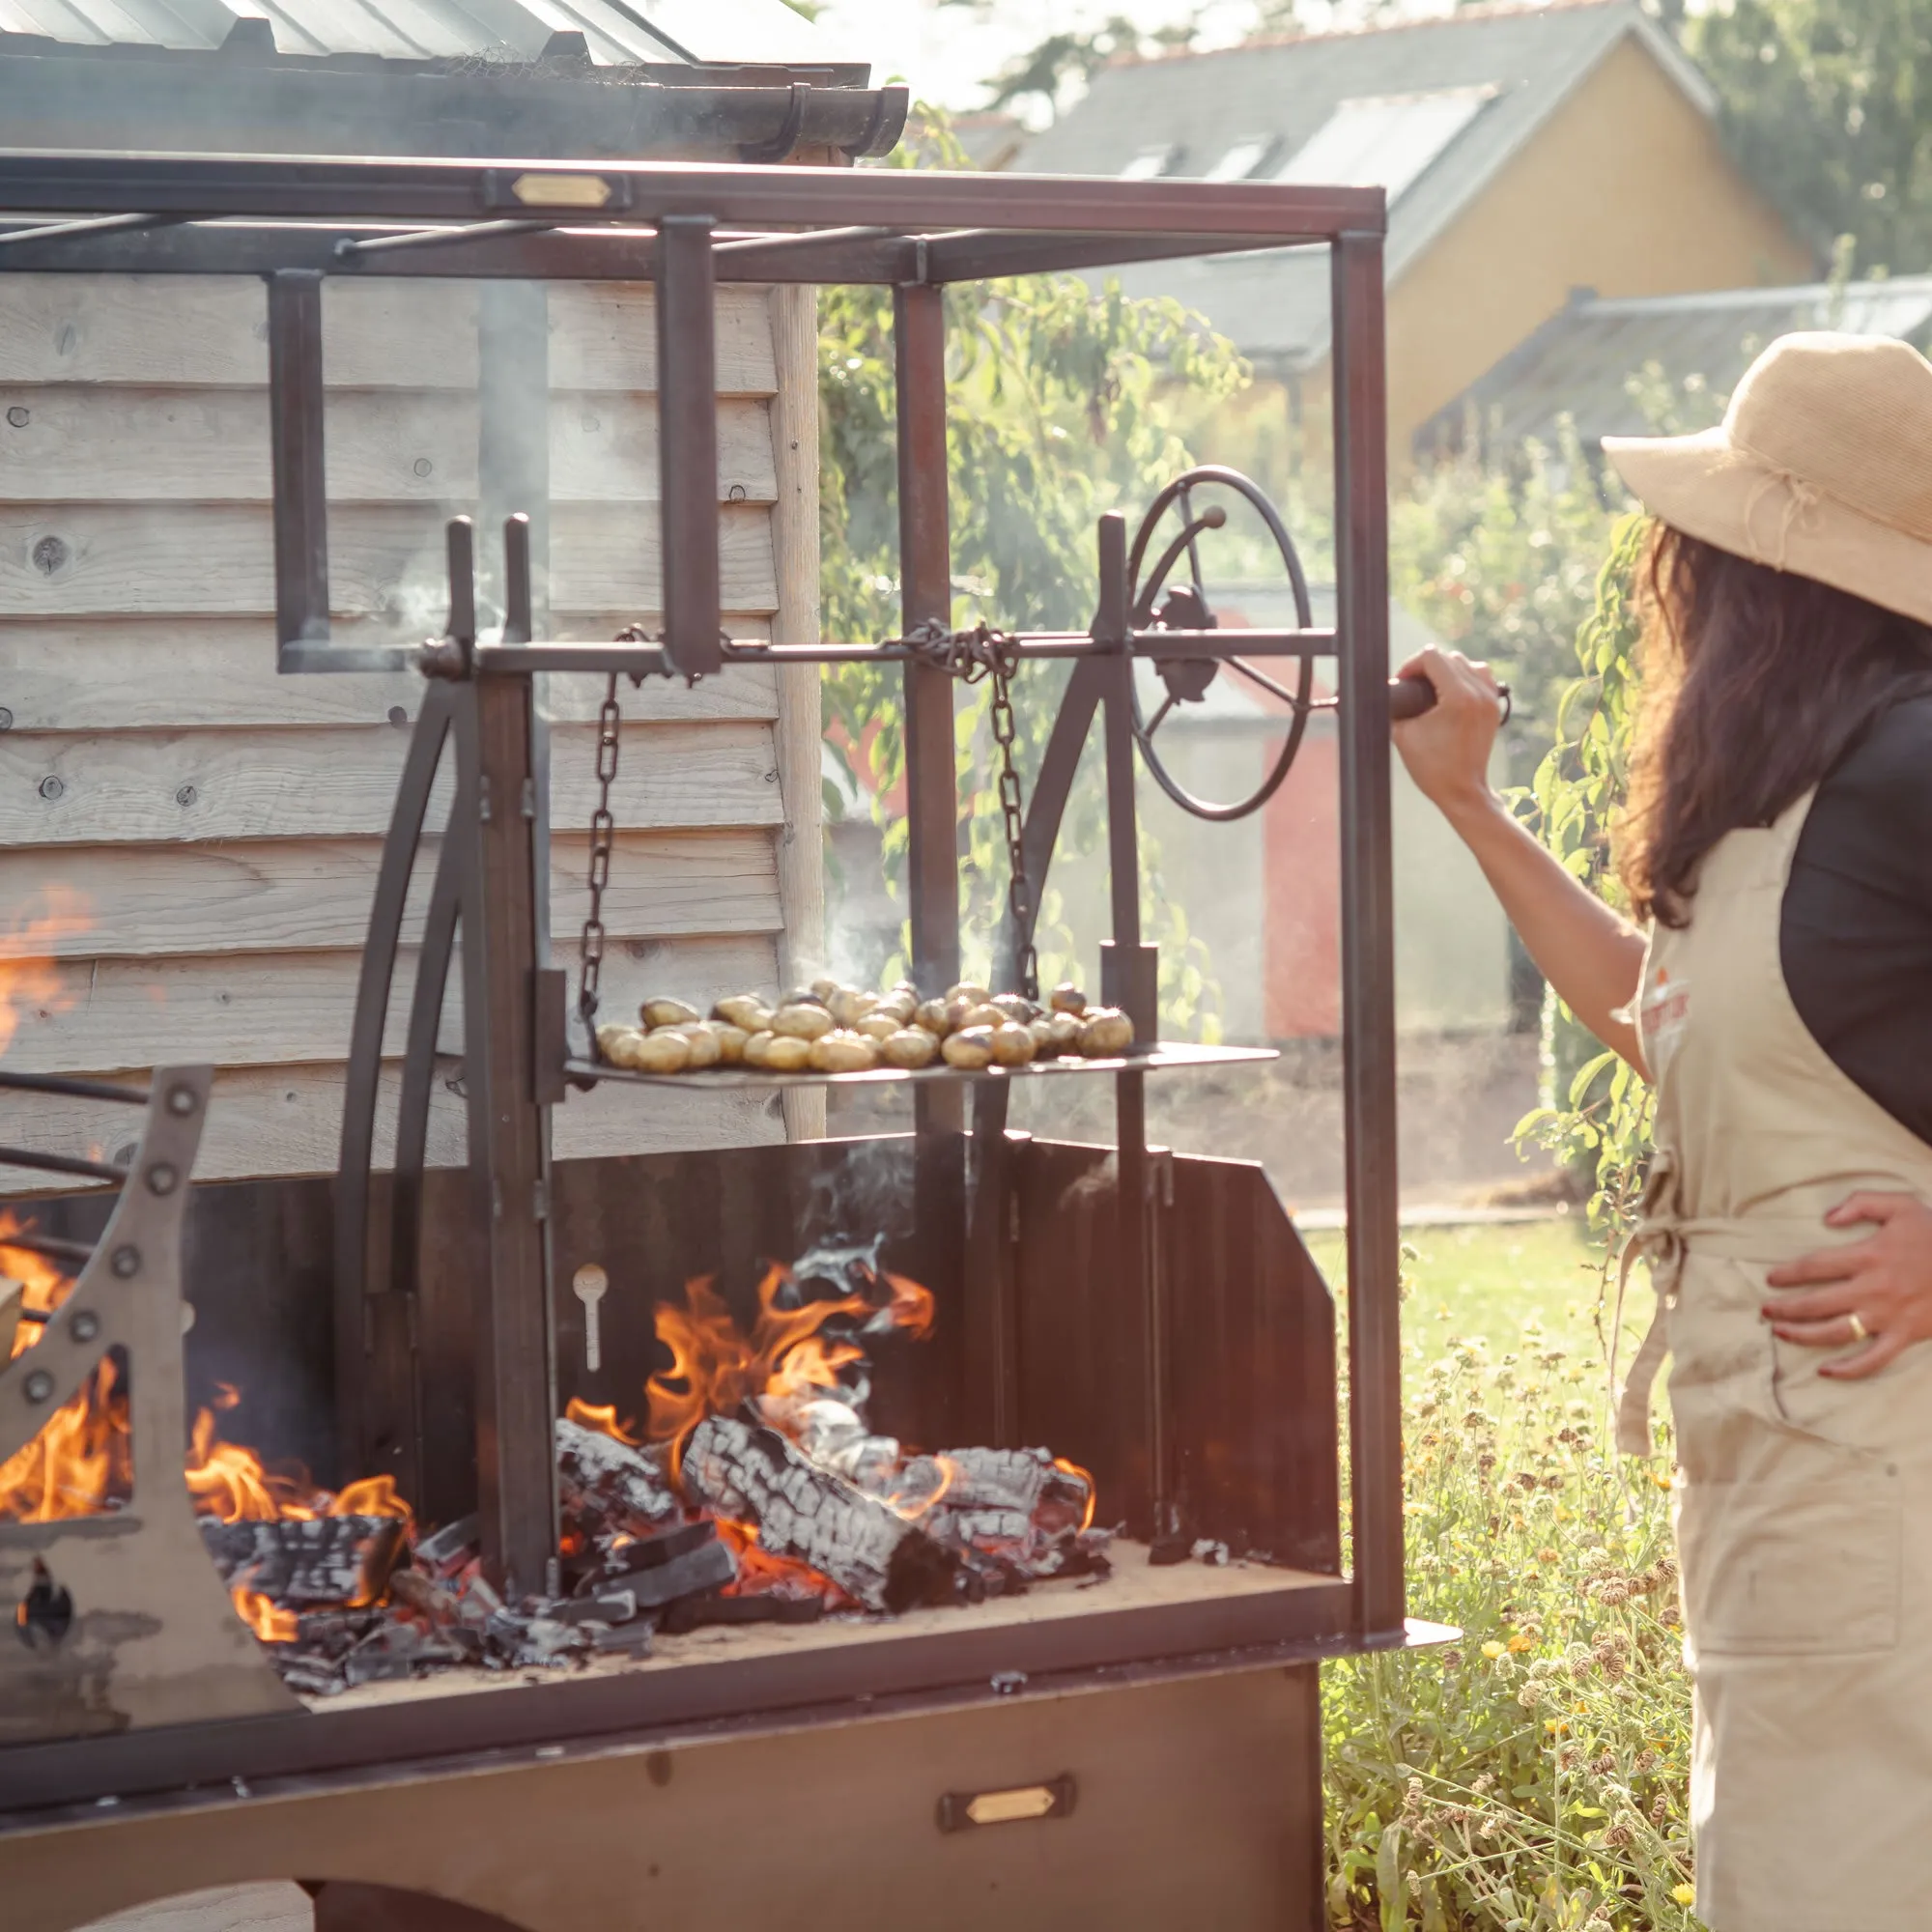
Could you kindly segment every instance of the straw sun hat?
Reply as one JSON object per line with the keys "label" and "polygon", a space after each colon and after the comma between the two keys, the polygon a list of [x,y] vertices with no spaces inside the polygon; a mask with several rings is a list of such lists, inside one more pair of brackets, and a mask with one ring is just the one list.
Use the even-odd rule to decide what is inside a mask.
{"label": "straw sun hat", "polygon": [[1687,533],[1759,563],[1816,580],[1932,625],[1932,362],[1899,340],[1826,332],[1785,335],[1764,352],[1739,384],[1721,427],[1696,435],[1666,439],[1605,438],[1605,452],[1650,514]]}

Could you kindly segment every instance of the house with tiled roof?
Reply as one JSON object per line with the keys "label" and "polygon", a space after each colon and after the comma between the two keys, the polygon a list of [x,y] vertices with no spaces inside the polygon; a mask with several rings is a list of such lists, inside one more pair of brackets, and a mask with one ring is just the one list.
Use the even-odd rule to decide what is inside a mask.
{"label": "house with tiled roof", "polygon": [[[1612,298],[1809,281],[1819,268],[1815,250],[1740,171],[1720,140],[1713,90],[1680,46],[1634,0],[1557,0],[1555,5],[1466,8],[1444,17],[1115,65],[1099,72],[1083,100],[1028,143],[1012,165],[1025,172],[1383,185],[1390,198],[1388,248],[1391,449],[1406,454],[1414,431],[1586,287]],[[1284,390],[1291,414],[1321,407],[1328,352],[1328,275],[1320,251],[1287,250],[1141,268],[1121,275],[1130,294],[1171,294],[1202,312]]]}

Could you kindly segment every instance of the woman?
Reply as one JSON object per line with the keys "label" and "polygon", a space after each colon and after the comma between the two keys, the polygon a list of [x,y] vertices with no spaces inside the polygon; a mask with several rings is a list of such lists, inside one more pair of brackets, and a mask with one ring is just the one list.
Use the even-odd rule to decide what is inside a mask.
{"label": "woman", "polygon": [[1716,1932],[1923,1932],[1932,1913],[1932,364],[1903,343],[1819,333],[1781,339],[1748,372],[1720,429],[1691,438],[1607,440],[1606,453],[1653,517],[1641,708],[1617,863],[1649,940],[1570,878],[1488,790],[1496,687],[1485,667],[1432,650],[1413,663],[1440,702],[1395,734],[1407,769],[1472,848],[1535,960],[1582,1022],[1656,1083],[1656,1150],[1635,1245],[1649,1262],[1660,1308],[1620,1404],[1620,1446],[1649,1454],[1649,1378],[1667,1347],[1677,1459],[1675,1512],[1695,1713],[1691,1791],[1700,1915]]}

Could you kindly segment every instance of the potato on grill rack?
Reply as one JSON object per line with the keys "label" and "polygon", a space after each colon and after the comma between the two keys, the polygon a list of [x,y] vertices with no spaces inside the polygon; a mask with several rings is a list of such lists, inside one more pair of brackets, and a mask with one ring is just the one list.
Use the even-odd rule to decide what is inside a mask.
{"label": "potato on grill rack", "polygon": [[903,979],[881,994],[823,976],[776,1001],[750,992],[719,997],[705,1020],[684,1001],[659,996],[642,1002],[639,1026],[609,1025],[598,1030],[599,1052],[611,1065],[664,1074],[740,1065],[772,1072],[848,1072],[884,1066],[914,1070],[941,1062],[962,1070],[1018,1066],[1058,1058],[1112,1058],[1133,1044],[1133,1023],[1118,1009],[1089,1006],[1085,994],[1071,982],[1057,986],[1045,1006],[1015,992],[994,994],[980,982],[961,980],[939,998],[922,1000],[917,985]]}

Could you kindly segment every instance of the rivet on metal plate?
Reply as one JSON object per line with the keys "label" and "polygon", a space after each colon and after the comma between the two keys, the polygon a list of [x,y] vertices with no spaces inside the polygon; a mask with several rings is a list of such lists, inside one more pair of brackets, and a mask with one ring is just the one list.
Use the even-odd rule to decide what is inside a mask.
{"label": "rivet on metal plate", "polygon": [[70,1318],[69,1326],[71,1335],[76,1343],[86,1344],[97,1338],[100,1331],[99,1317],[91,1311],[82,1310],[74,1312]]}
{"label": "rivet on metal plate", "polygon": [[157,1162],[148,1170],[145,1179],[150,1191],[157,1196],[165,1196],[173,1192],[179,1180],[178,1172],[171,1164]]}
{"label": "rivet on metal plate", "polygon": [[45,1403],[54,1392],[55,1384],[53,1376],[44,1370],[36,1370],[25,1378],[22,1386],[22,1393],[30,1404],[38,1405]]}
{"label": "rivet on metal plate", "polygon": [[111,1270],[117,1278],[128,1279],[139,1271],[141,1259],[138,1249],[131,1245],[122,1245],[115,1250],[110,1260]]}
{"label": "rivet on metal plate", "polygon": [[196,1111],[199,1099],[191,1088],[178,1085],[170,1090],[167,1098],[168,1111],[176,1117],[185,1118],[191,1115]]}

